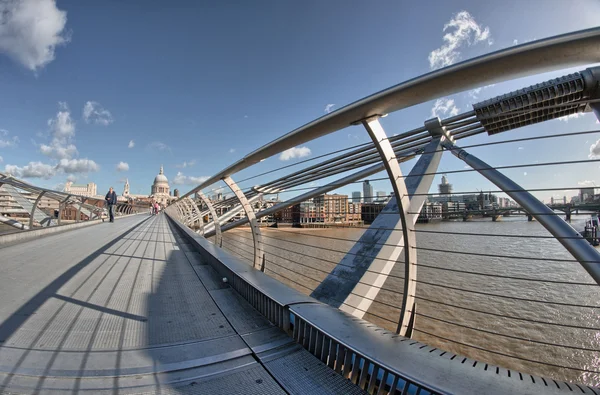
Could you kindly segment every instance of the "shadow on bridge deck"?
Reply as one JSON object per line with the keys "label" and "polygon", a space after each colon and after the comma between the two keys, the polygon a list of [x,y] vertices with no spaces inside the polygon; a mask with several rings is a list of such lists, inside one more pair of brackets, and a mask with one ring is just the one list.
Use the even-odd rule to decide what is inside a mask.
{"label": "shadow on bridge deck", "polygon": [[287,392],[360,393],[359,389],[331,371],[255,310],[226,284],[219,280],[211,267],[205,264],[163,217],[134,216],[117,221],[7,247],[1,250],[3,262],[0,266],[0,324],[0,392],[21,393],[72,393],[86,391],[96,393],[283,393]]}

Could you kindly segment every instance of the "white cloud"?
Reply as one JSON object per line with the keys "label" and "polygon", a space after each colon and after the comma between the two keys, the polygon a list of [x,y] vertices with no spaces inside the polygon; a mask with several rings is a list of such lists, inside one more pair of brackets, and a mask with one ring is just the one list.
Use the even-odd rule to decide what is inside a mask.
{"label": "white cloud", "polygon": [[332,108],[336,105],[334,104],[327,104],[324,109],[325,114],[326,113],[330,113],[332,110]]}
{"label": "white cloud", "polygon": [[185,161],[181,164],[180,165],[176,165],[177,168],[185,168],[190,167],[196,164],[196,160],[192,160],[188,161]]}
{"label": "white cloud", "polygon": [[114,120],[111,113],[100,105],[100,103],[93,101],[87,101],[84,106],[83,111],[83,118],[86,123],[92,122],[98,124],[106,126],[115,121]]}
{"label": "white cloud", "polygon": [[98,171],[99,167],[97,163],[92,160],[86,158],[80,159],[74,159],[78,154],[77,147],[72,143],[76,133],[75,121],[73,121],[68,107],[65,102],[58,102],[59,110],[54,118],[49,119],[47,123],[50,129],[51,140],[48,144],[44,143],[39,145],[39,149],[42,154],[57,160],[55,165],[40,163],[42,162],[30,162],[27,166],[23,167],[12,165],[5,166],[15,175],[26,178],[49,178],[60,173],[85,173]]}
{"label": "white cloud", "polygon": [[455,116],[459,114],[459,108],[455,104],[454,99],[440,98],[442,99],[437,99],[431,111],[431,116],[434,117],[451,116]]}
{"label": "white cloud", "polygon": [[591,186],[595,186],[595,182],[590,180],[582,180],[584,181],[579,181],[577,184],[580,186],[589,187]]}
{"label": "white cloud", "polygon": [[565,122],[567,122],[571,119],[576,119],[584,116],[586,114],[582,113],[576,113],[568,115],[558,118],[558,120]]}
{"label": "white cloud", "polygon": [[474,45],[482,41],[487,41],[489,45],[493,44],[488,26],[483,29],[474,19],[468,11],[462,11],[457,14],[444,26],[443,31],[451,30],[443,35],[444,44],[439,48],[432,51],[429,55],[430,68],[435,69],[451,65],[460,59],[460,49],[465,44],[469,46]]}
{"label": "white cloud", "polygon": [[68,108],[65,108],[65,103],[59,103],[60,110],[57,114],[55,118],[49,119],[47,123],[51,130],[53,137],[62,141],[74,137],[75,133],[75,123],[72,119],[69,112]]}
{"label": "white cloud", "polygon": [[0,129],[0,136],[3,137],[7,137],[6,139],[2,138],[0,138],[0,148],[15,147],[19,141],[19,140],[18,136],[13,136],[12,138],[8,138],[9,133],[8,131],[4,129]]}
{"label": "white cloud", "polygon": [[70,39],[69,34],[64,31],[67,20],[67,13],[58,9],[55,0],[5,0],[0,2],[0,51],[34,72],[43,67],[55,59],[55,48],[60,45],[68,43]]}
{"label": "white cloud", "polygon": [[75,175],[71,174],[68,175],[66,180],[69,182],[75,182],[77,181],[77,177]]}
{"label": "white cloud", "polygon": [[524,147],[518,147],[518,150],[524,150]]}
{"label": "white cloud", "polygon": [[527,176],[527,172],[524,172],[524,176]]}
{"label": "white cloud", "polygon": [[478,99],[481,92],[488,89],[489,88],[491,88],[495,86],[495,84],[492,84],[477,88],[467,91],[467,95],[471,98],[476,100],[477,99]]}
{"label": "white cloud", "polygon": [[5,172],[10,174],[18,178],[39,178],[48,179],[52,177],[56,174],[57,170],[56,168],[50,165],[39,162],[30,162],[27,166],[21,167],[14,165],[7,164],[5,167]]}
{"label": "white cloud", "polygon": [[70,159],[78,154],[77,147],[71,142],[75,135],[75,123],[72,119],[66,103],[62,102],[59,102],[59,111],[54,118],[49,119],[47,123],[50,128],[50,133],[52,137],[50,144],[40,144],[40,152],[45,155],[57,159]]}
{"label": "white cloud", "polygon": [[50,145],[42,144],[40,146],[40,152],[45,155],[56,159],[71,158],[77,155],[78,153],[76,146],[72,144],[70,144],[63,146],[56,141],[52,141]]}
{"label": "white cloud", "polygon": [[118,172],[127,171],[129,170],[129,166],[128,163],[120,161],[118,165],[117,163],[116,169]]}
{"label": "white cloud", "polygon": [[229,153],[233,153],[237,150],[235,148],[231,148],[230,150],[229,148]]}
{"label": "white cloud", "polygon": [[99,170],[99,166],[92,160],[85,158],[83,159],[61,159],[56,167],[57,169],[62,171],[66,173],[82,173],[95,172]]}
{"label": "white cloud", "polygon": [[518,45],[518,39],[514,39],[513,41],[513,45]]}
{"label": "white cloud", "polygon": [[294,147],[289,149],[282,152],[279,157],[280,160],[285,161],[295,158],[300,158],[308,156],[311,154],[311,150],[307,147]]}
{"label": "white cloud", "polygon": [[130,148],[130,149],[134,147],[135,145],[134,140],[130,140],[130,142],[128,144],[128,148]]}
{"label": "white cloud", "polygon": [[200,184],[208,179],[210,177],[206,176],[195,177],[193,176],[185,176],[182,172],[178,172],[174,179],[173,180],[173,184],[178,185],[196,185]]}
{"label": "white cloud", "polygon": [[476,88],[471,90],[470,90],[467,92],[468,96],[474,99],[477,99],[480,92],[481,92],[482,88]]}
{"label": "white cloud", "polygon": [[0,157],[0,163],[4,162],[3,161],[3,157],[1,155]]}
{"label": "white cloud", "polygon": [[161,151],[167,151],[171,152],[171,148],[167,145],[159,141],[156,141],[149,144],[148,143],[148,148],[151,149]]}
{"label": "white cloud", "polygon": [[598,140],[590,146],[589,158],[592,159],[596,159],[600,158],[600,139]]}

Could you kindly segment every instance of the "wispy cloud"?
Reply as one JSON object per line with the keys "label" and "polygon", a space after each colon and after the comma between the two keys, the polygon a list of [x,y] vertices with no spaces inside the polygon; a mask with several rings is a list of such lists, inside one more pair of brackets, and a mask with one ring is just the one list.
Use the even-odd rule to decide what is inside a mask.
{"label": "wispy cloud", "polygon": [[4,162],[3,161],[3,157],[1,155],[0,157],[0,163]]}
{"label": "wispy cloud", "polygon": [[285,161],[296,158],[302,158],[310,155],[311,154],[311,150],[307,147],[294,147],[289,149],[282,152],[279,157],[280,160]]}
{"label": "wispy cloud", "polygon": [[518,147],[518,150],[524,150],[524,147]]}
{"label": "wispy cloud", "polygon": [[14,176],[18,178],[36,178],[49,179],[53,177],[56,173],[56,168],[53,166],[39,162],[30,162],[26,165],[22,167],[15,165],[6,164],[5,168],[5,172]]}
{"label": "wispy cloud", "polygon": [[457,62],[461,56],[461,48],[466,45],[470,46],[486,40],[490,46],[493,42],[491,40],[491,35],[488,27],[483,27],[478,24],[468,11],[462,11],[457,14],[444,26],[443,31],[445,33],[443,37],[444,43],[441,47],[432,51],[429,55],[430,69],[435,69],[451,65]]}
{"label": "wispy cloud", "polygon": [[188,176],[184,175],[182,172],[178,172],[174,179],[173,180],[173,184],[178,185],[196,185],[200,184],[205,181],[210,177],[208,176],[198,176],[200,177]]}
{"label": "wispy cloud", "polygon": [[71,174],[69,175],[68,175],[66,180],[69,182],[75,182],[77,181],[77,177],[75,175]]}
{"label": "wispy cloud", "polygon": [[47,156],[57,159],[68,159],[72,158],[78,154],[77,148],[72,142],[76,132],[76,126],[74,121],[72,120],[70,112],[65,102],[59,102],[59,110],[55,117],[48,120],[47,123],[50,129],[50,134],[52,138],[49,144],[41,144],[39,148],[41,153]]}
{"label": "wispy cloud", "polygon": [[148,148],[151,149],[161,151],[166,151],[171,152],[171,148],[167,145],[166,144],[159,141],[156,141],[149,144],[148,143]]}
{"label": "wispy cloud", "polygon": [[64,30],[67,20],[67,13],[58,9],[55,0],[20,0],[18,1],[0,1],[0,52],[4,53],[30,70],[36,72],[55,59],[55,47],[68,43],[70,39],[70,34]]}
{"label": "wispy cloud", "polygon": [[561,117],[557,119],[564,122],[569,122],[569,120],[574,119],[576,119],[584,116],[586,114],[582,113],[576,113],[568,115]]}
{"label": "wispy cloud", "polygon": [[130,142],[128,144],[128,148],[130,148],[130,149],[134,147],[135,145],[135,144],[134,140],[130,140]]}
{"label": "wispy cloud", "polygon": [[236,149],[234,148],[230,148],[229,151],[229,153],[233,153],[236,152]]}
{"label": "wispy cloud", "polygon": [[56,167],[57,171],[62,171],[65,173],[80,173],[97,172],[100,168],[98,164],[95,161],[85,158],[81,159],[61,159]]}
{"label": "wispy cloud", "polygon": [[72,144],[69,144],[65,146],[60,145],[54,142],[49,145],[43,144],[40,145],[40,152],[45,155],[56,159],[67,158],[71,158],[79,153],[78,152],[76,146]]}
{"label": "wispy cloud", "polygon": [[591,159],[599,159],[600,157],[600,139],[598,139],[595,143],[591,144],[591,145],[589,149],[589,153],[588,157]]}
{"label": "wispy cloud", "polygon": [[120,161],[116,166],[116,170],[119,172],[127,171],[129,170],[129,166],[128,163]]}
{"label": "wispy cloud", "polygon": [[18,136],[7,137],[10,135],[9,131],[5,129],[0,129],[0,148],[4,148],[13,147],[17,146],[19,140]]}
{"label": "wispy cloud", "polygon": [[56,160],[55,164],[47,164],[40,162],[31,162],[23,167],[16,165],[7,164],[4,169],[17,177],[30,178],[40,178],[47,179],[59,174],[87,173],[99,171],[100,167],[95,161],[87,158],[74,158],[78,153],[76,146],[72,142],[76,132],[76,126],[71,116],[67,103],[63,102],[58,103],[59,110],[55,116],[47,121],[51,138],[50,144],[41,144],[39,147],[41,153]]}
{"label": "wispy cloud", "polygon": [[437,99],[431,111],[431,117],[442,117],[453,116],[458,115],[460,110],[455,104],[454,99],[440,98],[442,99]]}
{"label": "wispy cloud", "polygon": [[595,182],[590,180],[582,180],[584,181],[579,181],[577,184],[580,186],[588,187],[595,186]]}
{"label": "wispy cloud", "polygon": [[491,88],[495,86],[495,84],[491,84],[481,87],[477,88],[467,91],[467,95],[471,98],[476,100],[477,99],[479,98],[481,92],[489,88]]}
{"label": "wispy cloud", "polygon": [[100,105],[100,103],[93,101],[87,101],[84,106],[83,111],[83,118],[86,123],[93,123],[100,124],[106,126],[114,122],[114,119],[111,113]]}
{"label": "wispy cloud", "polygon": [[480,92],[481,92],[482,88],[474,88],[476,89],[469,90],[467,93],[471,98],[476,99],[477,99]]}
{"label": "wispy cloud", "polygon": [[177,168],[185,168],[193,166],[196,164],[196,160],[191,160],[189,161],[185,161],[181,164],[176,165]]}
{"label": "wispy cloud", "polygon": [[336,105],[334,104],[327,104],[324,109],[325,114],[326,113],[330,113],[332,110],[332,108]]}

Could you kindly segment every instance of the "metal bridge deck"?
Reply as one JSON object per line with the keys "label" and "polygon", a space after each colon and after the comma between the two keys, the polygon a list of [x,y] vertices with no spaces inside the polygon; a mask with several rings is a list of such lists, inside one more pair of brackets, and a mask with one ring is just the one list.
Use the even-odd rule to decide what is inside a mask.
{"label": "metal bridge deck", "polygon": [[361,393],[358,388],[334,373],[256,311],[232,289],[221,281],[169,224],[164,216],[149,217],[138,215],[99,225],[50,236],[3,248],[0,272],[0,393],[71,393],[88,391],[92,393],[306,393],[312,390],[322,393]]}

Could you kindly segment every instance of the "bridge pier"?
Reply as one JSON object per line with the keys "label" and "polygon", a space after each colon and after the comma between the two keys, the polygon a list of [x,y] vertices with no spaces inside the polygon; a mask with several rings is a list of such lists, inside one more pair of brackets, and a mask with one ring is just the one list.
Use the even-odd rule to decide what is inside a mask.
{"label": "bridge pier", "polygon": [[572,221],[571,220],[571,210],[569,206],[565,211],[565,220],[568,222]]}
{"label": "bridge pier", "polygon": [[499,219],[500,215],[498,214],[496,209],[495,208],[492,212],[491,218],[492,216],[492,221],[495,222]]}
{"label": "bridge pier", "polygon": [[528,222],[532,222],[534,219],[533,215],[529,214],[527,214]]}

